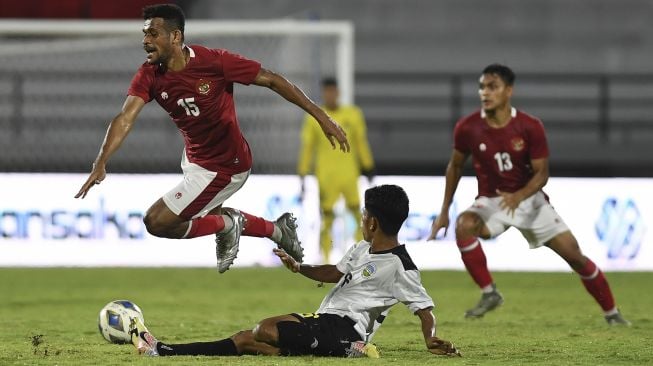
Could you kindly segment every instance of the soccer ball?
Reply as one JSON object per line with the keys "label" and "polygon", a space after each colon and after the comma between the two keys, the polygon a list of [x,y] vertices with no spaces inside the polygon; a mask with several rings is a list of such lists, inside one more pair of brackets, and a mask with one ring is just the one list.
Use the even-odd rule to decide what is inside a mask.
{"label": "soccer ball", "polygon": [[131,338],[129,332],[129,326],[132,318],[138,318],[144,323],[142,311],[136,304],[128,300],[116,300],[109,303],[102,308],[99,314],[98,323],[98,327],[101,334],[107,341],[118,344],[131,343]]}

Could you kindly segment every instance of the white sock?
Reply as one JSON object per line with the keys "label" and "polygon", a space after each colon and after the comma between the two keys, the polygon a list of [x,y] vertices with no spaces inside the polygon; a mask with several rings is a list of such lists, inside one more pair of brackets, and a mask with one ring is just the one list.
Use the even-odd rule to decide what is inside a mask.
{"label": "white sock", "polygon": [[282,233],[278,226],[275,223],[274,226],[273,232],[271,236],[271,240],[275,241],[273,242],[278,242],[280,241],[282,237]]}
{"label": "white sock", "polygon": [[618,311],[617,307],[614,308],[608,311],[605,311],[604,314],[605,316],[609,316],[614,315],[620,312]]}
{"label": "white sock", "polygon": [[487,294],[490,293],[495,292],[495,287],[493,283],[482,288],[481,290],[483,294]]}
{"label": "white sock", "polygon": [[223,218],[225,226],[224,227],[220,232],[220,233],[224,233],[228,232],[232,229],[234,225],[234,221],[233,220],[229,215],[224,214],[220,216]]}

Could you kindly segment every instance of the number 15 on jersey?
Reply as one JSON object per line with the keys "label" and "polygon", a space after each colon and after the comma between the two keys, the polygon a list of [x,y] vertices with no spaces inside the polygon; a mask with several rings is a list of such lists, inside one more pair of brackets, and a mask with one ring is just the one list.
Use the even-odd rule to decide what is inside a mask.
{"label": "number 15 on jersey", "polygon": [[200,115],[200,112],[198,107],[195,103],[194,97],[189,97],[191,98],[184,98],[177,100],[177,104],[185,109],[187,115],[191,117],[191,115],[196,117]]}

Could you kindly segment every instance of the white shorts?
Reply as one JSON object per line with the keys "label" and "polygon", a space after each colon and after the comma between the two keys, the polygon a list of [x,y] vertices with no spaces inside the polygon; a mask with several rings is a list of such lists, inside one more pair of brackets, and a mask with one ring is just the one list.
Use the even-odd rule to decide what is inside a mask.
{"label": "white shorts", "polygon": [[175,214],[187,220],[204,216],[210,211],[223,203],[243,186],[249,176],[250,171],[234,174],[210,171],[194,163],[189,162],[184,152],[182,159],[181,167],[184,175],[182,182],[165,194],[162,198],[167,207]]}
{"label": "white shorts", "polygon": [[492,238],[496,237],[504,232],[511,226],[517,228],[527,240],[531,248],[535,248],[540,247],[559,234],[568,231],[569,229],[562,219],[547,200],[543,192],[540,191],[530,197],[522,201],[514,212],[514,215],[510,215],[507,210],[501,210],[499,205],[502,199],[500,196],[490,198],[482,196],[476,199],[473,205],[466,210],[478,214],[484,222],[488,229]]}

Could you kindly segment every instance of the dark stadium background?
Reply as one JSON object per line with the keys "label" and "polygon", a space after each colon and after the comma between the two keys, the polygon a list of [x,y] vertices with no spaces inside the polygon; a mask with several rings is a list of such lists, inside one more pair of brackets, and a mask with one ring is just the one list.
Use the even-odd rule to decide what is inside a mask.
{"label": "dark stadium background", "polygon": [[[548,131],[552,176],[623,176],[644,177],[653,175],[653,123],[653,41],[653,2],[642,0],[559,0],[537,1],[501,0],[490,1],[460,0],[425,1],[415,0],[341,0],[213,1],[178,1],[190,19],[254,19],[349,20],[355,25],[355,101],[364,109],[368,122],[371,145],[377,161],[377,174],[443,175],[450,150],[452,126],[457,118],[477,108],[476,83],[479,71],[490,62],[508,63],[517,73],[515,106],[542,118]],[[0,172],[87,172],[111,114],[78,120],[46,110],[30,114],[31,103],[40,101],[26,85],[30,78],[79,78],[100,84],[111,81],[128,81],[133,71],[117,73],[71,74],[45,71],[40,75],[29,75],[0,64],[0,136]],[[139,18],[141,6],[162,1],[0,0],[0,16],[6,18],[116,19]],[[123,154],[133,159],[117,159],[110,167],[111,172],[177,172],[181,140],[164,114],[156,127],[164,129],[166,138],[162,144],[146,144],[147,134],[132,134]],[[245,117],[240,120],[255,152],[254,172],[294,174],[300,117],[280,139],[256,141],[255,126]],[[117,112],[124,96],[119,94],[91,102]],[[61,132],[56,137],[34,136],[35,132],[54,125]],[[56,96],[74,108],[90,101]],[[138,148],[145,143],[147,153]]]}

